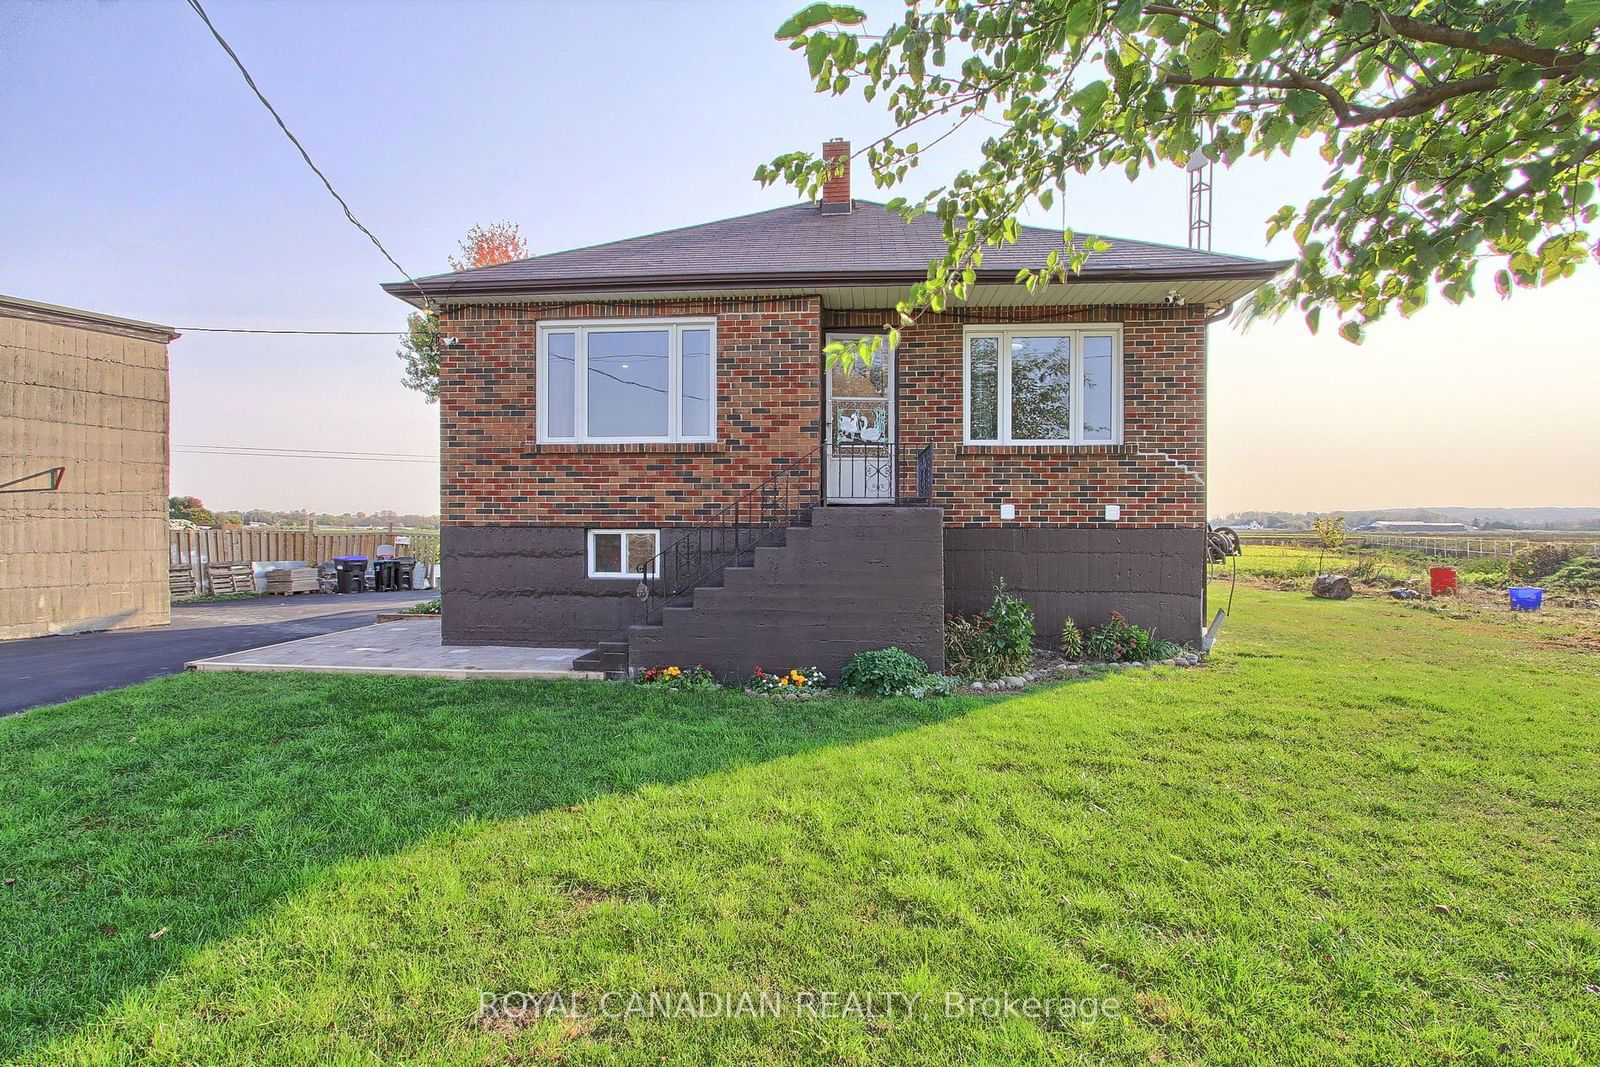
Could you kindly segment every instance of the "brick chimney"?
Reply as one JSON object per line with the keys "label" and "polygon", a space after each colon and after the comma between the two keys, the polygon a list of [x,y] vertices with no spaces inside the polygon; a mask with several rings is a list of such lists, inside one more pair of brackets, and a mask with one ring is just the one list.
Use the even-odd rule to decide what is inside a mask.
{"label": "brick chimney", "polygon": [[852,209],[850,174],[850,143],[846,140],[837,138],[824,143],[822,153],[824,160],[841,168],[837,173],[833,173],[824,183],[820,211],[825,214],[848,214]]}

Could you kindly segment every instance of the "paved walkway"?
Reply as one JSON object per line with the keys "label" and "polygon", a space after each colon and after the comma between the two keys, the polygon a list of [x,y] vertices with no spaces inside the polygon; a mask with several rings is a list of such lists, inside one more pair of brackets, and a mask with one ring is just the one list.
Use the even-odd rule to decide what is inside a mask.
{"label": "paved walkway", "polygon": [[432,592],[407,592],[331,595],[273,596],[252,600],[214,602],[173,606],[171,626],[0,641],[0,716],[180,672],[192,660],[371,624],[377,611],[395,611],[435,596]]}
{"label": "paved walkway", "polygon": [[483,678],[561,678],[602,679],[603,672],[575,670],[572,663],[592,649],[562,649],[501,646],[443,646],[440,620],[432,618],[383,623],[190,662],[190,669],[209,671],[287,671],[411,675],[454,679]]}

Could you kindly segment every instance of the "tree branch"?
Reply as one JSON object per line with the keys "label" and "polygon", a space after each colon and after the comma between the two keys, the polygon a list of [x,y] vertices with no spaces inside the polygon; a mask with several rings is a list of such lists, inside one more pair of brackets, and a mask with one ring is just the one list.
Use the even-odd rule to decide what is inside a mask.
{"label": "tree branch", "polygon": [[[1422,42],[1511,59],[1537,66],[1551,68],[1568,68],[1581,62],[1585,54],[1564,53],[1558,50],[1540,47],[1508,35],[1482,42],[1476,32],[1422,21],[1403,15],[1390,13],[1374,7],[1374,14],[1397,35]],[[1329,12],[1337,19],[1344,10],[1344,4],[1332,4]]]}
{"label": "tree branch", "polygon": [[[1340,128],[1355,128],[1386,120],[1422,114],[1449,100],[1494,89],[1499,85],[1499,74],[1488,74],[1427,87],[1381,107],[1351,104],[1330,85],[1290,73],[1288,78],[1197,78],[1174,74],[1166,76],[1167,84],[1225,88],[1307,89],[1324,96],[1334,111]],[[1552,76],[1565,77],[1560,72],[1553,72]]]}
{"label": "tree branch", "polygon": [[1169,74],[1166,78],[1167,84],[1223,88],[1302,89],[1313,91],[1324,97],[1338,118],[1340,126],[1359,125],[1354,119],[1357,111],[1366,112],[1364,108],[1351,104],[1332,85],[1290,72],[1287,78],[1220,77],[1198,78],[1185,75]]}

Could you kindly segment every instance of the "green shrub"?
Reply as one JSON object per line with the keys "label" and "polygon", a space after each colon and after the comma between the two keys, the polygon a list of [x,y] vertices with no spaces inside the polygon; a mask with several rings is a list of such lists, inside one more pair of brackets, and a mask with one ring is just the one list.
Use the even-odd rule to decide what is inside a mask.
{"label": "green shrub", "polygon": [[1034,634],[1034,616],[1032,608],[1023,600],[1006,592],[1003,578],[997,585],[994,599],[987,614],[990,621],[989,639],[994,651],[996,665],[1006,673],[1013,674],[1026,668],[1032,659],[1032,642]]}
{"label": "green shrub", "polygon": [[955,689],[958,683],[958,679],[945,675],[929,673],[924,675],[912,686],[905,691],[904,695],[920,699],[931,697],[942,697],[950,695]]}
{"label": "green shrub", "polygon": [[1590,555],[1574,558],[1546,579],[1546,585],[1552,588],[1577,592],[1591,592],[1600,591],[1600,555]]}
{"label": "green shrub", "polygon": [[1063,625],[1060,640],[1060,652],[1069,659],[1076,660],[1082,658],[1084,650],[1084,635],[1072,618],[1067,617]]}
{"label": "green shrub", "polygon": [[430,600],[419,603],[403,610],[400,614],[429,615],[440,615],[442,611],[442,598],[437,597]]}
{"label": "green shrub", "polygon": [[950,615],[946,617],[946,671],[963,677],[988,680],[1014,674],[1026,668],[1031,659],[1034,630],[1032,609],[1026,602],[1006,592],[1003,579],[997,586],[992,604],[986,612],[972,616]]}
{"label": "green shrub", "polygon": [[1503,588],[1508,584],[1507,559],[1494,557],[1484,557],[1463,561],[1456,565],[1459,580],[1463,583],[1475,586],[1494,588]]}
{"label": "green shrub", "polygon": [[951,674],[966,678],[983,679],[993,677],[992,650],[987,637],[988,620],[982,615],[967,616],[956,614],[947,614],[945,622],[945,669]]}
{"label": "green shrub", "polygon": [[896,646],[884,649],[857,653],[842,667],[839,684],[842,688],[873,696],[892,696],[910,693],[929,672],[926,662]]}
{"label": "green shrub", "polygon": [[1085,642],[1085,654],[1087,659],[1097,662],[1128,662],[1156,658],[1157,644],[1153,634],[1144,628],[1129,622],[1118,612],[1112,611],[1108,623],[1091,631]]}
{"label": "green shrub", "polygon": [[1530,581],[1547,577],[1556,573],[1567,562],[1582,554],[1583,546],[1558,543],[1538,543],[1518,552],[1511,560],[1507,568],[1507,575],[1515,581]]}
{"label": "green shrub", "polygon": [[1156,639],[1153,644],[1149,658],[1157,660],[1168,660],[1183,656],[1188,650],[1183,646],[1171,641],[1163,639]]}

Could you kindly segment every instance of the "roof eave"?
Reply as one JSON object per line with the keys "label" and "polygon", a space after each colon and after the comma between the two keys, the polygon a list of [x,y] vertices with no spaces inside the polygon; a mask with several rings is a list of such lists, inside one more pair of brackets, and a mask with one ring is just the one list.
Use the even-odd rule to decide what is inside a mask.
{"label": "roof eave", "polygon": [[[382,283],[386,292],[419,307],[423,296],[465,303],[474,298],[503,298],[511,294],[536,298],[574,292],[648,293],[657,291],[766,288],[783,289],[872,285],[910,285],[926,280],[926,274],[903,271],[846,272],[671,274],[595,278],[573,277],[537,279],[476,280],[470,284],[415,284],[409,281]],[[1292,261],[1260,261],[1247,263],[1157,270],[1100,270],[1072,276],[1065,284],[1132,282],[1154,283],[1205,280],[1253,280],[1264,283],[1292,265]],[[993,285],[1014,284],[1015,271],[979,271],[976,284]]]}

